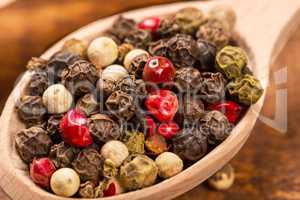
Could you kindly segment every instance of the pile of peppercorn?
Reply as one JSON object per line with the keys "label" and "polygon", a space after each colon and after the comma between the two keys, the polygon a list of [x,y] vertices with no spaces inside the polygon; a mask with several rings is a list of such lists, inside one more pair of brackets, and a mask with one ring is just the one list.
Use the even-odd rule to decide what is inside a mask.
{"label": "pile of peppercorn", "polygon": [[16,148],[22,160],[28,164],[31,178],[37,185],[60,196],[71,197],[94,198],[114,195],[143,188],[174,176],[191,164],[200,159],[229,136],[232,129],[241,117],[241,113],[260,98],[263,92],[261,84],[252,74],[247,65],[247,55],[240,47],[234,46],[232,35],[236,16],[230,7],[216,7],[206,14],[196,8],[184,8],[169,16],[147,18],[138,23],[133,20],[120,16],[109,29],[99,37],[90,42],[74,39],[67,40],[62,48],[48,60],[33,57],[29,62],[27,67],[33,74],[23,95],[16,106],[19,117],[26,125],[26,129],[19,131],[15,139]]}

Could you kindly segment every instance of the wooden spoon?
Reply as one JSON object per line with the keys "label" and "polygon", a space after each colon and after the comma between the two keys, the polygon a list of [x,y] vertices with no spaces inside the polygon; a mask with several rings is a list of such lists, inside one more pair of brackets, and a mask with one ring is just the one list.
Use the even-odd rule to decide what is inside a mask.
{"label": "wooden spoon", "polygon": [[[124,16],[138,20],[149,16],[158,15],[163,15],[174,12],[184,7],[190,6],[194,6],[207,10],[218,4],[228,4],[232,6],[236,12],[237,16],[237,21],[236,30],[240,37],[239,40],[250,56],[251,64],[254,73],[262,82],[263,87],[266,88],[268,84],[270,64],[280,51],[292,32],[298,26],[300,19],[300,0],[288,0],[284,1],[276,0],[253,0],[249,2],[238,0],[223,0],[225,1],[203,2],[193,2],[179,3],[152,7],[124,13]],[[230,137],[202,159],[176,176],[153,186],[140,190],[123,194],[114,197],[104,198],[110,200],[167,199],[171,199],[191,189],[205,180],[219,169],[232,158],[240,149],[247,139],[254,125],[263,104],[264,97],[262,97],[259,102],[252,106],[244,117],[234,129]],[[13,200],[62,200],[66,198],[59,197],[41,189],[32,182],[29,177],[27,168],[16,153],[14,143],[14,139],[17,131],[25,126],[19,121],[14,108],[15,102],[19,97],[30,78],[31,74],[26,72],[9,97],[1,117],[0,144],[0,185]],[[65,40],[69,38],[74,38],[91,40],[97,36],[104,30],[110,27],[112,23],[117,16],[113,16],[105,19],[102,19],[82,28],[56,44],[41,56],[44,58],[48,58],[54,53],[59,50]]]}

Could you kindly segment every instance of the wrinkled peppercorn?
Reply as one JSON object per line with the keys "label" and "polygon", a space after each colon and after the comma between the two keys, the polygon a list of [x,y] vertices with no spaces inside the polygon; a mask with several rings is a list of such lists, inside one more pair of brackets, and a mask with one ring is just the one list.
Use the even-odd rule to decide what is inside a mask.
{"label": "wrinkled peppercorn", "polygon": [[109,180],[107,179],[103,179],[105,180],[100,181],[98,185],[97,185],[93,182],[92,181],[88,181],[80,185],[79,191],[78,193],[80,197],[85,198],[100,198],[104,196],[104,190],[107,189],[107,184],[108,186]]}
{"label": "wrinkled peppercorn", "polygon": [[180,116],[181,114],[180,120],[181,124],[183,121],[189,122],[187,123],[192,124],[196,122],[203,117],[204,117],[205,113],[205,110],[203,102],[199,99],[197,99],[197,96],[191,95],[185,95],[182,101],[181,109],[178,113]]}
{"label": "wrinkled peppercorn", "polygon": [[58,114],[56,115],[51,115],[48,120],[47,122],[47,126],[46,128],[47,132],[51,139],[54,143],[58,143],[61,142],[62,138],[61,139],[59,128],[60,122],[63,116],[63,114]]}
{"label": "wrinkled peppercorn", "polygon": [[168,150],[168,148],[166,140],[163,136],[155,133],[156,134],[154,134],[146,139],[145,144],[146,148],[149,152],[151,154],[158,155]]}
{"label": "wrinkled peppercorn", "polygon": [[217,48],[218,49],[220,49],[227,45],[229,42],[231,34],[230,33],[224,25],[223,23],[216,19],[208,19],[208,21],[200,26],[197,32],[196,36],[198,39],[202,39],[210,42],[214,44]]}
{"label": "wrinkled peppercorn", "polygon": [[148,92],[146,88],[146,83],[141,79],[137,79],[136,81],[135,79],[136,91],[135,89],[135,94],[139,99],[143,99],[147,96]]}
{"label": "wrinkled peppercorn", "polygon": [[70,53],[66,52],[58,52],[52,56],[49,61],[47,70],[49,79],[52,82],[50,83],[55,83],[60,81],[62,77],[62,73],[64,69],[71,65],[76,61],[80,60],[81,58],[81,57],[75,54]]}
{"label": "wrinkled peppercorn", "polygon": [[117,176],[118,174],[118,169],[113,161],[109,159],[107,159],[104,161],[103,170],[103,176],[106,178],[112,178]]}
{"label": "wrinkled peppercorn", "polygon": [[134,74],[136,78],[142,78],[143,71],[145,64],[146,64],[149,57],[149,55],[147,54],[143,54],[139,55],[133,58],[133,60],[131,62],[130,68],[131,70],[130,72],[133,76]]}
{"label": "wrinkled peppercorn", "polygon": [[145,150],[144,149],[145,140],[144,133],[134,131],[132,132],[127,131],[122,140],[126,145],[128,149],[131,154],[144,154]]}
{"label": "wrinkled peppercorn", "polygon": [[120,138],[121,134],[120,129],[118,124],[112,120],[109,116],[102,114],[95,114],[90,117],[88,121],[88,126],[91,134],[97,143],[103,143],[107,142],[111,140],[115,140]]}
{"label": "wrinkled peppercorn", "polygon": [[95,195],[94,188],[95,190],[95,183],[94,183],[91,181],[87,181],[80,185],[80,187],[78,193],[80,197],[85,198],[96,198]]}
{"label": "wrinkled peppercorn", "polygon": [[146,83],[141,79],[136,80],[134,76],[128,76],[124,78],[117,83],[116,86],[115,90],[120,90],[135,97],[137,99],[144,99],[148,93],[146,89]]}
{"label": "wrinkled peppercorn", "polygon": [[119,51],[118,55],[118,59],[117,59],[119,63],[123,63],[125,57],[127,53],[131,51],[133,49],[134,49],[133,45],[126,43],[124,43],[119,46],[118,47],[118,51]]}
{"label": "wrinkled peppercorn", "polygon": [[189,93],[193,93],[193,92],[201,87],[201,76],[200,72],[196,69],[192,67],[187,67],[185,68],[181,68],[177,70],[175,76],[174,80],[179,91],[182,92]]}
{"label": "wrinkled peppercorn", "polygon": [[133,117],[136,110],[136,107],[135,102],[133,97],[126,93],[122,91],[118,90],[111,94],[107,100],[106,100],[105,104],[108,110],[116,117],[127,121],[131,119]]}
{"label": "wrinkled peppercorn", "polygon": [[225,96],[225,86],[226,82],[221,73],[217,73],[205,72],[206,73],[202,73],[201,86],[199,90],[200,98],[205,101],[209,103],[215,103],[221,101]]}
{"label": "wrinkled peppercorn", "polygon": [[205,22],[205,18],[204,13],[200,10],[194,7],[189,7],[179,10],[175,15],[175,19],[178,25],[180,26],[181,32],[188,34],[194,35],[201,24]]}
{"label": "wrinkled peppercorn", "polygon": [[126,38],[130,31],[131,31],[136,28],[135,27],[136,24],[134,20],[126,18],[122,16],[119,16],[115,21],[111,28],[106,32],[109,34],[111,34],[115,36],[121,42],[123,42],[125,38]]}
{"label": "wrinkled peppercorn", "polygon": [[165,18],[161,20],[160,25],[157,31],[157,34],[161,37],[163,38],[168,37],[174,36],[175,34],[180,33],[180,29],[181,31],[179,24],[174,19],[170,17],[171,18]]}
{"label": "wrinkled peppercorn", "polygon": [[193,127],[191,128],[185,128],[180,131],[172,140],[173,146],[173,151],[183,159],[186,160],[194,161],[198,160],[204,156],[207,152],[208,147],[207,140],[207,136],[202,133],[197,127]]}
{"label": "wrinkled peppercorn", "polygon": [[36,157],[40,157],[47,156],[50,150],[52,143],[51,139],[50,138],[45,130],[39,127],[30,127],[32,128],[21,130],[21,131],[17,133],[15,140],[16,148],[21,158],[24,162],[29,163]]}
{"label": "wrinkled peppercorn", "polygon": [[86,148],[88,149],[84,149],[80,152],[72,163],[72,165],[74,169],[80,176],[81,181],[89,181],[87,180],[94,181],[99,181],[102,169],[102,160],[101,156],[96,149],[90,148]]}
{"label": "wrinkled peppercorn", "polygon": [[27,93],[32,96],[41,96],[48,87],[50,83],[49,84],[48,75],[46,71],[37,70],[32,76],[26,88]]}
{"label": "wrinkled peppercorn", "polygon": [[210,111],[202,118],[200,120],[201,127],[200,128],[203,133],[207,134],[208,139],[208,143],[211,145],[218,145],[228,137],[232,129],[232,125],[229,122],[225,115],[218,111]]}
{"label": "wrinkled peppercorn", "polygon": [[171,38],[167,41],[168,51],[168,57],[173,63],[175,65],[178,67],[188,67],[193,66],[196,62],[198,58],[199,55],[197,43],[190,35],[182,34],[177,34]]}
{"label": "wrinkled peppercorn", "polygon": [[61,50],[61,51],[66,52],[68,52],[77,55],[82,56],[80,57],[85,58],[87,55],[87,42],[86,42],[82,40],[74,39],[75,38],[65,41],[65,42]]}
{"label": "wrinkled peppercorn", "polygon": [[71,164],[79,152],[79,149],[77,149],[63,142],[61,142],[61,143],[53,145],[51,148],[49,155],[49,157],[53,162],[55,164],[56,168],[61,168],[70,167],[71,165]]}
{"label": "wrinkled peppercorn", "polygon": [[29,62],[28,62],[26,67],[28,70],[32,70],[36,71],[45,70],[47,66],[47,60],[43,59],[44,58],[32,57]]}
{"label": "wrinkled peppercorn", "polygon": [[43,104],[42,99],[40,96],[24,96],[22,97],[21,97],[20,101],[17,105],[17,109],[19,118],[24,122],[26,123],[27,127],[29,127],[33,125],[41,124],[43,121],[47,113],[47,109],[46,108]]}
{"label": "wrinkled peppercorn", "polygon": [[226,88],[230,97],[234,98],[238,102],[245,105],[250,105],[256,103],[262,95],[263,93],[263,89],[261,84],[259,80],[254,77],[254,76],[247,74],[243,76],[232,81],[227,84]]}
{"label": "wrinkled peppercorn", "polygon": [[79,99],[76,104],[76,109],[82,112],[88,116],[89,116],[94,113],[98,110],[98,103],[94,95],[90,93],[88,93]]}
{"label": "wrinkled peppercorn", "polygon": [[115,90],[116,92],[116,85],[115,81],[109,80],[105,80],[101,78],[100,77],[97,83],[97,89],[99,93],[101,100],[105,101]]}
{"label": "wrinkled peppercorn", "polygon": [[62,76],[62,82],[70,92],[74,94],[76,96],[80,96],[87,93],[93,92],[95,88],[95,84],[98,79],[98,75],[95,66],[87,61],[83,60],[78,60],[63,71]]}
{"label": "wrinkled peppercorn", "polygon": [[150,54],[153,55],[157,55],[165,57],[167,57],[168,50],[168,46],[167,43],[168,39],[162,39],[155,41],[149,44],[149,48],[148,49]]}
{"label": "wrinkled peppercorn", "polygon": [[198,54],[199,52],[198,62],[194,65],[201,71],[212,71],[214,67],[215,63],[215,59],[217,51],[216,47],[211,43],[207,41],[201,40],[203,39],[199,39],[197,40]]}
{"label": "wrinkled peppercorn", "polygon": [[123,187],[128,190],[134,190],[143,188],[151,185],[155,183],[157,177],[158,171],[158,169],[154,161],[148,157],[144,155],[132,155],[127,159],[121,167],[120,170],[120,182]]}
{"label": "wrinkled peppercorn", "polygon": [[133,76],[127,76],[125,77],[119,81],[117,82],[116,86],[116,90],[120,90],[128,94],[132,94],[131,95],[135,94],[136,90],[135,77]]}
{"label": "wrinkled peppercorn", "polygon": [[214,7],[209,11],[209,16],[210,18],[214,18],[219,20],[225,25],[228,30],[233,30],[236,22],[236,15],[232,7],[227,5],[218,5]]}
{"label": "wrinkled peppercorn", "polygon": [[226,46],[218,52],[216,59],[217,68],[220,72],[224,73],[222,74],[228,78],[226,79],[232,79],[237,78],[241,76],[242,70],[246,65],[247,63],[247,58],[246,54],[242,48],[231,46]]}
{"label": "wrinkled peppercorn", "polygon": [[137,29],[135,28],[130,31],[124,40],[125,43],[128,43],[132,45],[137,48],[143,48],[143,49],[147,48],[152,39],[151,34],[149,31],[145,30]]}

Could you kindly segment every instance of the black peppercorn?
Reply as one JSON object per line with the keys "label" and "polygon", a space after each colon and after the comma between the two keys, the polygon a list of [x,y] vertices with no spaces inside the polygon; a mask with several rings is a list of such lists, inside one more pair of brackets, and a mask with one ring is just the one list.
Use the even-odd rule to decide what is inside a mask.
{"label": "black peppercorn", "polygon": [[167,57],[168,50],[168,46],[167,43],[168,39],[161,39],[150,43],[148,49],[150,54],[153,55],[157,55],[165,57]]}
{"label": "black peppercorn", "polygon": [[202,118],[199,121],[201,125],[200,130],[208,136],[208,143],[211,145],[217,145],[221,143],[223,141],[229,136],[232,129],[232,125],[229,122],[225,115],[218,111],[210,111]]}
{"label": "black peppercorn", "polygon": [[135,81],[135,77],[133,76],[127,76],[125,77],[119,81],[117,82],[116,86],[116,90],[120,90],[128,94],[132,94],[131,95],[135,94],[136,86]]}
{"label": "black peppercorn", "polygon": [[78,55],[66,52],[58,52],[52,56],[49,61],[48,64],[47,70],[49,79],[51,82],[52,83],[56,83],[60,81],[62,77],[62,73],[64,69],[71,65],[76,61],[80,60],[82,58]]}
{"label": "black peppercorn", "polygon": [[149,31],[139,29],[135,28],[131,30],[125,38],[124,41],[126,43],[128,43],[132,45],[137,48],[141,48],[143,49],[147,48],[152,39],[151,34]]}
{"label": "black peppercorn", "polygon": [[92,93],[87,93],[89,94],[86,94],[77,101],[76,105],[76,109],[82,112],[88,116],[89,116],[94,113],[97,112],[98,108],[98,103],[95,97]]}
{"label": "black peppercorn", "polygon": [[208,147],[207,140],[207,136],[202,133],[197,127],[193,127],[191,128],[185,128],[180,131],[172,140],[173,146],[173,151],[183,159],[185,160],[194,161],[198,160],[204,156],[207,152]]}
{"label": "black peppercorn", "polygon": [[46,131],[40,127],[30,127],[32,128],[21,130],[21,131],[17,133],[15,140],[16,148],[21,158],[24,162],[29,163],[36,157],[40,157],[47,156],[50,150],[52,143],[52,142]]}
{"label": "black peppercorn", "polygon": [[114,121],[108,116],[103,114],[95,114],[90,117],[88,121],[88,126],[91,134],[97,143],[104,143],[109,141],[110,140],[116,140],[120,138],[121,134],[121,132],[118,124]]}
{"label": "black peppercorn", "polygon": [[191,123],[192,123],[199,120],[200,119],[205,116],[205,110],[203,102],[199,99],[198,99],[194,96],[185,95],[183,99],[182,105],[183,109],[183,115],[185,120]]}
{"label": "black peppercorn", "polygon": [[84,149],[80,152],[72,163],[72,165],[75,171],[79,174],[81,181],[95,181],[95,182],[99,181],[101,174],[103,162],[101,156],[96,149],[90,148],[86,148],[88,149]]}
{"label": "black peppercorn", "polygon": [[46,129],[48,134],[53,142],[53,143],[57,143],[61,142],[62,138],[61,139],[59,128],[60,122],[63,116],[63,114],[59,114],[55,115],[51,115],[48,120],[47,123]]}
{"label": "black peppercorn", "polygon": [[225,96],[225,86],[226,82],[221,73],[217,73],[205,72],[206,73],[202,73],[201,83],[201,87],[199,89],[200,98],[205,101],[209,103],[215,103],[221,101]]}
{"label": "black peppercorn", "polygon": [[182,34],[177,34],[171,38],[167,41],[168,51],[168,59],[169,57],[175,66],[180,67],[189,67],[193,66],[196,62],[198,58],[199,55],[197,43],[190,35]]}
{"label": "black peppercorn", "polygon": [[20,101],[17,105],[17,109],[19,118],[24,122],[26,123],[27,127],[29,127],[33,125],[41,124],[43,121],[47,113],[47,109],[46,108],[43,104],[42,99],[40,96],[24,96],[22,97],[21,97]]}
{"label": "black peppercorn", "polygon": [[137,78],[142,78],[143,71],[145,64],[146,64],[149,57],[149,55],[147,54],[141,54],[133,58],[133,60],[131,62],[130,69],[132,70],[129,72]]}
{"label": "black peppercorn", "polygon": [[100,96],[101,100],[105,101],[115,90],[116,92],[116,85],[115,81],[109,80],[110,79],[104,80],[106,79],[99,78],[98,82],[97,83],[97,90]]}
{"label": "black peppercorn", "polygon": [[45,90],[48,88],[49,84],[48,75],[46,71],[37,70],[32,76],[26,88],[27,93],[32,96],[42,96]]}
{"label": "black peppercorn", "polygon": [[98,76],[97,71],[95,66],[89,62],[84,60],[78,60],[71,65],[63,71],[62,76],[62,82],[71,93],[72,93],[76,96],[81,96],[87,93],[89,93],[94,92],[95,88],[95,84],[98,79]]}
{"label": "black peppercorn", "polygon": [[189,93],[193,93],[193,92],[201,87],[201,76],[200,72],[196,69],[192,67],[188,67],[184,68],[181,68],[176,71],[174,80],[178,89],[180,92]]}
{"label": "black peppercorn", "polygon": [[61,168],[70,167],[71,165],[71,164],[79,152],[79,149],[77,149],[63,142],[61,142],[61,143],[53,145],[51,148],[49,155],[49,157],[53,162],[55,164],[56,168]]}
{"label": "black peppercorn", "polygon": [[118,90],[111,94],[108,99],[107,99],[105,104],[108,110],[116,117],[127,121],[131,119],[133,117],[136,110],[136,107],[134,98],[130,95],[120,90]]}
{"label": "black peppercorn", "polygon": [[198,63],[195,64],[195,68],[196,67],[201,71],[211,71],[214,69],[216,53],[217,51],[216,46],[211,43],[207,41],[200,39],[198,40],[197,41],[198,51],[199,55],[198,59]]}
{"label": "black peppercorn", "polygon": [[170,17],[168,17],[161,20],[160,25],[157,31],[157,33],[160,37],[164,38],[173,36],[178,33],[180,33],[181,29],[179,25],[174,18]]}
{"label": "black peppercorn", "polygon": [[127,37],[128,33],[134,29],[135,29],[136,24],[134,20],[126,18],[122,16],[119,16],[115,21],[112,26],[107,32],[107,33],[115,36],[120,42],[124,42],[124,39]]}

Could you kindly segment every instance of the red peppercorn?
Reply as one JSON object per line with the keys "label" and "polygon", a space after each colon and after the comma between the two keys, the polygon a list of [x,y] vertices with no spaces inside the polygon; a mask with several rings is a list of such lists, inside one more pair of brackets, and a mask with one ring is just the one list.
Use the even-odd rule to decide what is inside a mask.
{"label": "red peppercorn", "polygon": [[159,56],[155,56],[148,59],[146,64],[145,65],[143,73],[143,80],[159,84],[160,83],[166,83],[170,82],[174,79],[176,70],[175,69],[171,61],[168,59],[164,57]]}
{"label": "red peppercorn", "polygon": [[178,110],[178,99],[176,95],[171,91],[167,90],[156,90],[158,91],[151,92],[148,96],[145,102],[145,105],[147,109],[155,118],[161,122],[168,122],[172,120]]}
{"label": "red peppercorn", "polygon": [[147,131],[147,137],[149,137],[153,136],[156,131],[157,127],[155,121],[150,116],[146,116],[145,119],[146,126],[145,128]]}
{"label": "red peppercorn", "polygon": [[42,158],[38,159],[34,159],[32,163],[30,165],[30,176],[34,183],[44,188],[49,188],[50,184],[50,179],[52,175],[55,171],[56,170],[55,166],[51,160],[47,158]]}
{"label": "red peppercorn", "polygon": [[147,18],[142,21],[138,24],[138,27],[139,29],[148,30],[152,32],[156,32],[160,25],[160,20],[161,22],[160,18],[156,17],[151,17]]}
{"label": "red peppercorn", "polygon": [[179,126],[174,122],[167,122],[169,123],[164,123],[160,124],[160,125],[158,129],[158,133],[166,138],[166,139],[170,139],[176,135],[179,129]]}
{"label": "red peppercorn", "polygon": [[233,101],[224,101],[226,102],[217,103],[210,105],[209,108],[211,110],[216,110],[222,112],[227,118],[230,123],[235,123],[239,117],[242,109],[240,105],[239,105]]}
{"label": "red peppercorn", "polygon": [[116,187],[114,183],[110,183],[107,188],[107,189],[104,190],[103,193],[105,197],[112,196],[116,195]]}
{"label": "red peppercorn", "polygon": [[93,140],[91,136],[88,128],[86,124],[87,124],[87,117],[82,113],[76,110],[72,109],[64,116],[60,123],[60,129],[61,135],[64,141],[65,142],[70,145],[77,147],[85,147],[92,144]]}

